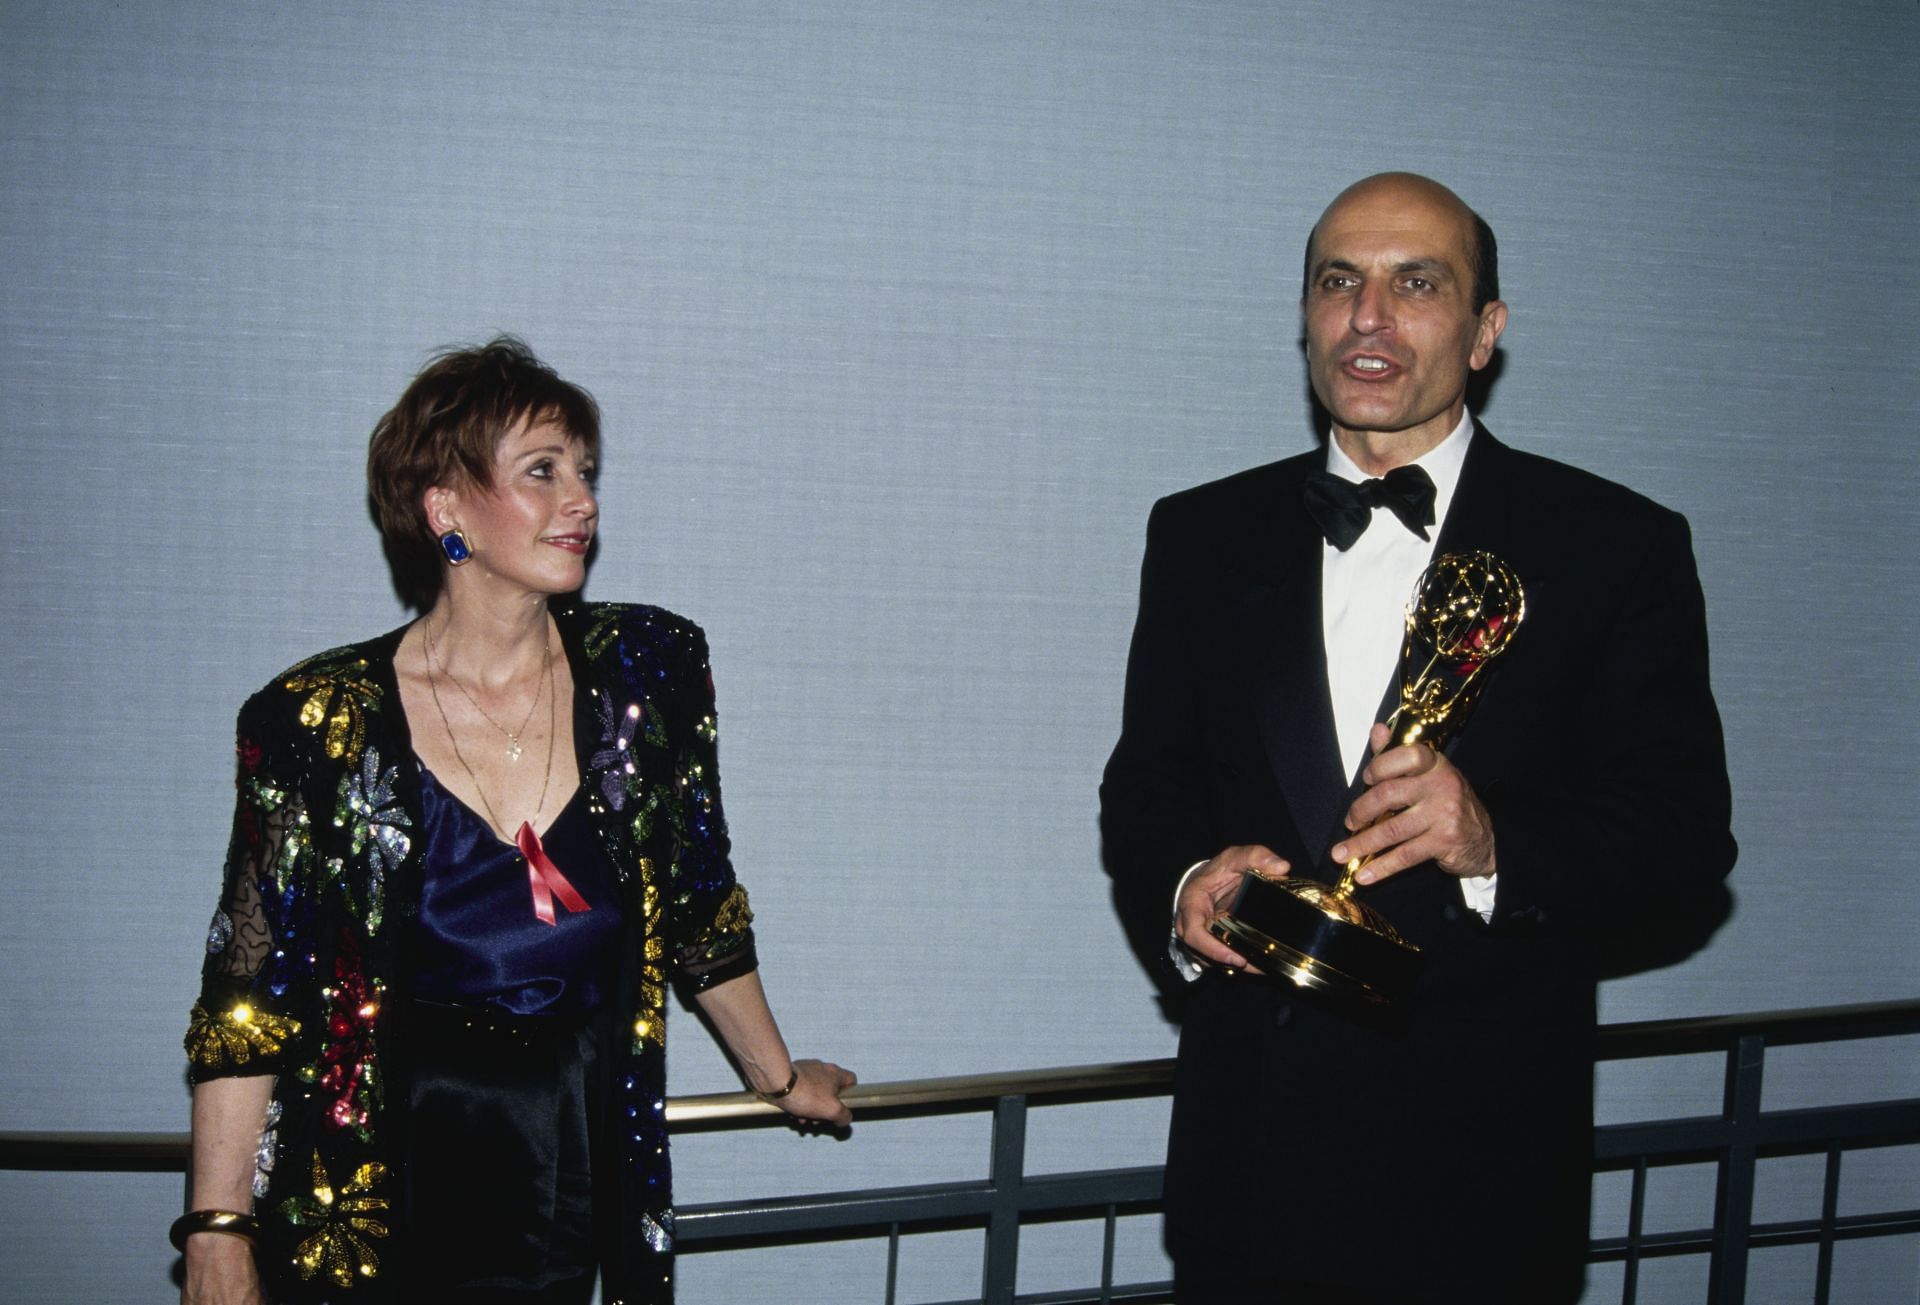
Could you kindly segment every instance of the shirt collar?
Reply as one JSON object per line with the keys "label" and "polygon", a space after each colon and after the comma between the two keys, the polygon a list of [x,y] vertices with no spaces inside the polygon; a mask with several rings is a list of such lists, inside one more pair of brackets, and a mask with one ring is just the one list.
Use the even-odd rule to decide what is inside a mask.
{"label": "shirt collar", "polygon": [[[1464,409],[1460,422],[1445,439],[1410,464],[1419,466],[1427,472],[1435,486],[1434,514],[1436,526],[1443,524],[1456,489],[1474,428],[1472,413]],[[1326,471],[1357,484],[1370,478],[1341,448],[1337,440],[1328,436]]]}

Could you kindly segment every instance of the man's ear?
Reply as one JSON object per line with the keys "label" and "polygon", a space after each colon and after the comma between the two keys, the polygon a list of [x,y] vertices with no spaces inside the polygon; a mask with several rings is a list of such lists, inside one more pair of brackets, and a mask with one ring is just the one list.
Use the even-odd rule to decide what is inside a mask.
{"label": "man's ear", "polygon": [[1492,300],[1481,310],[1474,347],[1470,359],[1470,368],[1475,371],[1483,369],[1491,359],[1496,345],[1506,326],[1508,317],[1507,305],[1503,301]]}

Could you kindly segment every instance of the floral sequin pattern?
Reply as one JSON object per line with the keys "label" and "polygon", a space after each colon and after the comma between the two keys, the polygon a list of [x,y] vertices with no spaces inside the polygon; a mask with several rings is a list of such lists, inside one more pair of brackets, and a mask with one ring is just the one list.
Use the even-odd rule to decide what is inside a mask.
{"label": "floral sequin pattern", "polygon": [[637,782],[638,767],[632,749],[645,714],[643,706],[635,701],[616,711],[611,698],[603,693],[595,693],[595,708],[600,724],[600,745],[590,758],[589,769],[599,777],[599,791],[610,809],[617,812],[624,811],[628,798],[628,785]]}
{"label": "floral sequin pattern", "polygon": [[288,1041],[298,1034],[301,1026],[297,1020],[260,1010],[247,1002],[240,1002],[219,1013],[210,1012],[203,1004],[195,1003],[184,1043],[190,1062],[199,1070],[218,1070],[247,1065],[256,1058],[268,1059],[280,1055]]}
{"label": "floral sequin pattern", "polygon": [[676,781],[684,794],[700,833],[709,837],[725,835],[724,825],[710,830],[709,825],[715,806],[715,798],[705,762],[699,755],[690,751],[681,755],[677,769]]}
{"label": "floral sequin pattern", "polygon": [[256,1153],[255,1171],[252,1182],[252,1192],[257,1201],[268,1197],[278,1144],[278,1130],[284,1109],[283,1103],[276,1097],[269,1102],[264,1127]]}
{"label": "floral sequin pattern", "polygon": [[736,934],[744,932],[751,924],[754,917],[744,887],[736,885],[722,904],[714,919],[713,930],[716,934]]}
{"label": "floral sequin pattern", "polygon": [[[413,821],[395,796],[396,767],[382,768],[378,748],[366,747],[359,768],[349,770],[342,778],[333,820],[336,826],[350,831],[350,853],[358,859],[365,852],[365,901],[347,903],[350,910],[363,915],[370,933],[377,932],[383,920],[386,880],[406,859],[412,844],[409,832]],[[341,890],[351,899],[351,887],[342,879]],[[329,867],[338,879],[338,866],[330,861]]]}
{"label": "floral sequin pattern", "polygon": [[[721,902],[710,923],[696,933],[680,948],[679,963],[691,973],[699,974],[734,955],[746,944],[753,915],[745,888],[736,883]],[[682,902],[689,901],[691,894],[681,893]]]}
{"label": "floral sequin pattern", "polygon": [[640,1232],[649,1249],[658,1254],[669,1254],[673,1249],[673,1215],[671,1209],[665,1209],[654,1215],[642,1215],[639,1220]]}
{"label": "floral sequin pattern", "polygon": [[376,1277],[381,1263],[372,1241],[388,1237],[387,1215],[391,1204],[385,1193],[387,1168],[379,1162],[362,1163],[337,1191],[318,1151],[312,1156],[312,1194],[290,1198],[282,1204],[281,1215],[297,1228],[310,1231],[294,1247],[293,1260],[303,1280],[322,1276],[340,1289],[352,1289],[359,1281]]}
{"label": "floral sequin pattern", "polygon": [[303,727],[321,732],[327,756],[336,760],[357,758],[366,739],[367,721],[378,709],[383,692],[371,677],[366,658],[338,651],[322,654],[292,669],[283,685],[292,694],[303,695],[298,720]]}
{"label": "floral sequin pattern", "polygon": [[645,937],[639,1011],[634,1024],[634,1051],[639,1052],[649,1045],[664,1049],[666,980],[664,966],[664,945],[661,939],[662,905],[650,858],[640,858],[643,882],[641,902]]}
{"label": "floral sequin pattern", "polygon": [[306,938],[313,897],[307,891],[314,861],[312,835],[305,802],[293,790],[243,775],[227,872],[227,893],[208,931],[208,970],[259,987],[277,1003],[285,1000],[296,985],[311,978],[314,959]]}
{"label": "floral sequin pattern", "polygon": [[328,1128],[350,1132],[364,1140],[371,1140],[373,1117],[380,1107],[382,1081],[375,1041],[380,992],[377,981],[370,984],[359,966],[352,945],[346,939],[335,961],[335,982],[320,991],[326,1003],[326,1041],[318,1062],[301,1068],[299,1078],[315,1086],[324,1103],[322,1120]]}
{"label": "floral sequin pattern", "polygon": [[600,747],[590,756],[589,769],[597,778],[597,792],[611,810],[626,814],[634,841],[644,843],[654,835],[662,819],[675,837],[685,837],[685,820],[676,797],[675,786],[659,779],[660,766],[644,764],[635,747],[639,742],[663,753],[669,747],[668,738],[656,706],[632,701],[617,709],[605,694],[596,696],[596,711],[601,727]]}
{"label": "floral sequin pattern", "polygon": [[251,780],[244,787],[252,809],[243,806],[242,811],[249,848],[256,859],[272,873],[276,891],[283,894],[299,881],[312,853],[312,836],[306,809],[289,791],[260,780]]}

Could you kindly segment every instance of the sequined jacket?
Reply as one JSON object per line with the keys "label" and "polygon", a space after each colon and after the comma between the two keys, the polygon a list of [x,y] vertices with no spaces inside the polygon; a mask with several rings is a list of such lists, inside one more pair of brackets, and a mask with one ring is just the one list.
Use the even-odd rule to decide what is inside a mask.
{"label": "sequined jacket", "polygon": [[[209,931],[201,991],[186,1039],[191,1081],[263,1073],[276,1078],[254,1184],[256,1215],[267,1229],[257,1256],[278,1301],[359,1301],[392,1299],[407,1247],[403,1210],[407,1086],[406,1019],[420,886],[420,780],[392,663],[403,629],[367,642],[323,653],[288,670],[247,702],[238,717],[238,795],[221,900]],[[699,990],[752,970],[755,960],[746,893],[735,883],[719,792],[712,687],[703,635],[694,624],[659,608],[556,600],[552,609],[576,683],[574,734],[591,816],[626,895],[629,939],[613,1005],[610,1082],[596,1155],[595,1206],[607,1302],[671,1299],[672,1213],[664,1124],[664,1025],[670,976]]]}

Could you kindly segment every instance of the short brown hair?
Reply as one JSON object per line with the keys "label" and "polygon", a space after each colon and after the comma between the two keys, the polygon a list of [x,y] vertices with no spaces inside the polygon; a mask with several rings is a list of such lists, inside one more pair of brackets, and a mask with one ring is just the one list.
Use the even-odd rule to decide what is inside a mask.
{"label": "short brown hair", "polygon": [[600,446],[600,417],[597,403],[585,389],[564,380],[521,340],[504,334],[479,347],[441,350],[415,378],[395,405],[375,423],[368,450],[367,472],[370,503],[402,596],[424,612],[437,599],[443,580],[444,559],[424,515],[423,496],[434,485],[490,489],[494,456],[502,439],[525,420],[556,422],[597,460]]}

